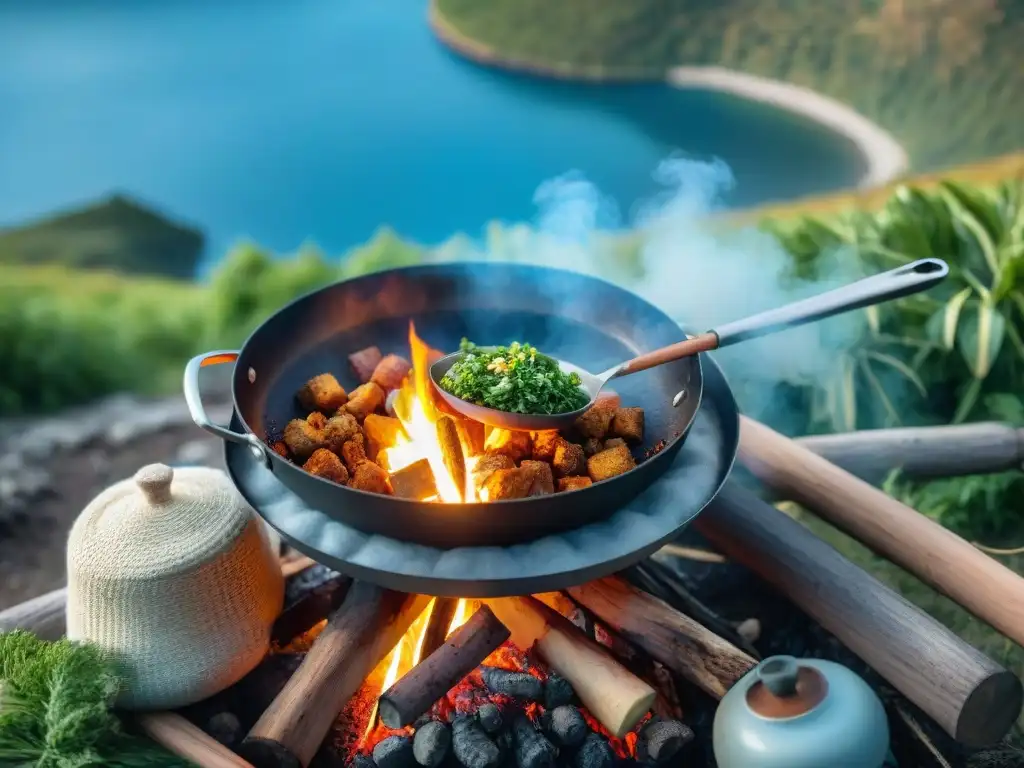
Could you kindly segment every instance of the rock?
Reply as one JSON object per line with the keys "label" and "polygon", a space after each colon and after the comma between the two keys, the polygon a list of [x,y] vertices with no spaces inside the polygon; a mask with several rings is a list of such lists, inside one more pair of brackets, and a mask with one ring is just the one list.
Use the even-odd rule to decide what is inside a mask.
{"label": "rock", "polygon": [[662,765],[674,764],[674,759],[682,749],[686,745],[694,739],[694,733],[687,725],[675,720],[660,720],[649,724],[641,730],[637,743],[636,753],[638,761],[649,764]]}
{"label": "rock", "polygon": [[496,733],[501,729],[503,722],[502,714],[498,706],[490,702],[487,702],[479,707],[477,714],[480,724],[484,731],[490,734]]}
{"label": "rock", "polygon": [[537,701],[543,696],[543,687],[541,681],[530,673],[512,672],[494,667],[480,666],[481,676],[486,687],[493,693],[502,694],[523,701]]}
{"label": "rock", "polygon": [[573,763],[574,768],[613,768],[615,764],[615,756],[606,740],[599,734],[591,732],[586,737],[582,745],[574,756]]}
{"label": "rock", "polygon": [[451,743],[451,733],[445,724],[435,721],[431,721],[417,730],[413,740],[413,755],[418,764],[427,768],[436,768],[444,761]]}
{"label": "rock", "polygon": [[563,678],[552,673],[547,679],[544,685],[544,704],[547,709],[552,710],[560,706],[570,704],[575,700],[575,693],[570,683]]}
{"label": "rock", "polygon": [[452,749],[455,756],[464,768],[497,768],[501,761],[501,751],[482,729],[476,720],[468,717],[456,717],[452,727]]}
{"label": "rock", "polygon": [[228,748],[232,748],[238,744],[243,734],[241,723],[235,715],[229,712],[222,712],[214,715],[208,720],[206,730],[209,735]]}
{"label": "rock", "polygon": [[373,760],[379,768],[409,768],[415,764],[412,742],[407,736],[394,735],[386,738],[377,744],[373,750]]}
{"label": "rock", "polygon": [[517,768],[555,768],[558,751],[556,747],[541,734],[530,720],[525,715],[519,714],[512,720],[512,732],[514,736],[515,752],[515,757]]}
{"label": "rock", "polygon": [[563,705],[551,711],[549,729],[557,742],[563,746],[573,747],[582,743],[589,732],[588,726],[579,709],[571,705]]}

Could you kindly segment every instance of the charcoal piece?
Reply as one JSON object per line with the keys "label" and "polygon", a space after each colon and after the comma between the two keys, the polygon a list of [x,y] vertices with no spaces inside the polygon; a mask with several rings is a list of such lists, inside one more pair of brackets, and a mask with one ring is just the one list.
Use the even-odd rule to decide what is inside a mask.
{"label": "charcoal piece", "polygon": [[495,667],[481,666],[480,671],[484,683],[491,692],[526,701],[536,701],[542,698],[543,688],[541,681],[530,673],[512,672]]}
{"label": "charcoal piece", "polygon": [[694,739],[694,733],[688,726],[676,720],[661,720],[651,723],[643,728],[639,735],[636,751],[638,761],[649,764],[664,765],[671,763],[678,754],[688,743]]}
{"label": "charcoal piece", "polygon": [[243,735],[241,723],[235,715],[229,712],[221,712],[212,716],[207,723],[206,732],[224,746],[231,748],[237,745]]}
{"label": "charcoal piece", "polygon": [[[289,604],[274,622],[271,640],[278,645],[285,645],[294,638],[310,629],[341,605],[351,583],[351,578],[326,569],[325,573],[334,575],[307,589]],[[321,566],[313,566],[312,570]]]}
{"label": "charcoal piece", "polygon": [[535,726],[525,715],[519,714],[512,720],[512,732],[514,737],[516,768],[555,768],[558,750]]}
{"label": "charcoal piece", "polygon": [[445,724],[435,721],[431,721],[417,730],[413,740],[413,755],[418,764],[427,768],[435,768],[443,762],[447,754],[451,741],[451,733]]}
{"label": "charcoal piece", "polygon": [[582,745],[574,756],[572,765],[576,768],[613,768],[615,764],[615,757],[606,739],[599,734],[591,732],[586,737]]}
{"label": "charcoal piece", "polygon": [[494,737],[495,742],[500,749],[503,755],[512,755],[514,744],[514,737],[511,729],[505,728],[496,735]]}
{"label": "charcoal piece", "polygon": [[480,706],[477,713],[479,721],[481,726],[487,733],[492,734],[497,732],[501,729],[503,722],[502,714],[498,706],[490,702],[488,702]]}
{"label": "charcoal piece", "polygon": [[373,750],[373,760],[379,768],[410,768],[415,764],[412,742],[407,736],[394,735],[386,738],[377,744]]}
{"label": "charcoal piece", "polygon": [[547,709],[552,710],[560,706],[573,703],[575,697],[575,693],[570,683],[563,678],[555,674],[551,674],[546,681],[544,685],[544,704]]}
{"label": "charcoal piece", "polygon": [[433,720],[430,712],[426,712],[417,719],[412,725],[413,729],[418,729],[422,727]]}
{"label": "charcoal piece", "polygon": [[475,719],[467,717],[457,717],[452,726],[452,750],[459,763],[466,768],[497,768],[501,761],[501,752],[499,748],[483,730]]}
{"label": "charcoal piece", "polygon": [[555,738],[556,742],[563,746],[572,747],[581,744],[587,736],[589,729],[579,709],[571,705],[563,705],[551,711],[548,729]]}
{"label": "charcoal piece", "polygon": [[348,768],[377,768],[377,765],[371,756],[361,754],[356,754],[348,764]]}

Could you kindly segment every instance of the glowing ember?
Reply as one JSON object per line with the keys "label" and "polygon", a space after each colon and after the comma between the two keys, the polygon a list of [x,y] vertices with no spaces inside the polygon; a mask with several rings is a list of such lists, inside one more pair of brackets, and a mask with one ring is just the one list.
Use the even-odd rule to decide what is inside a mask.
{"label": "glowing ember", "polygon": [[[402,423],[407,436],[402,436],[398,444],[387,449],[388,466],[392,472],[404,468],[421,459],[426,458],[434,475],[438,495],[424,500],[436,500],[445,503],[460,503],[477,500],[475,491],[468,479],[463,488],[458,487],[445,464],[442,449],[437,437],[437,422],[439,414],[435,404],[433,390],[429,375],[429,363],[437,353],[417,336],[414,324],[410,321],[409,340],[412,363],[412,372],[400,389],[394,403],[395,414]],[[467,470],[471,470],[473,462],[466,456]]]}

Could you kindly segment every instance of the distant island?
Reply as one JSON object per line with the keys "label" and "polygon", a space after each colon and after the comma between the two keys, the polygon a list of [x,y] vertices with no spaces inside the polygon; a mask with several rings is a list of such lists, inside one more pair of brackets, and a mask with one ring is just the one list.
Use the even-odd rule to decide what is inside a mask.
{"label": "distant island", "polygon": [[16,227],[0,230],[0,264],[33,265],[55,264],[67,267],[105,269],[128,274],[148,274],[192,280],[204,248],[204,235],[199,229],[175,222],[137,201],[123,195],[114,195],[83,207],[56,214]]}
{"label": "distant island", "polygon": [[1024,120],[1024,67],[1020,67],[1020,41],[1024,39],[1024,0],[992,0],[970,3],[929,0],[849,0],[843,3],[795,3],[782,0],[668,0],[658,3],[639,3],[627,0],[431,0],[431,22],[436,35],[454,50],[478,62],[539,75],[595,81],[667,81],[671,72],[686,72],[688,85],[697,88],[699,79],[711,90],[726,71],[808,89],[850,107],[907,149],[914,170],[931,170],[1020,150],[1022,141],[1020,126]]}

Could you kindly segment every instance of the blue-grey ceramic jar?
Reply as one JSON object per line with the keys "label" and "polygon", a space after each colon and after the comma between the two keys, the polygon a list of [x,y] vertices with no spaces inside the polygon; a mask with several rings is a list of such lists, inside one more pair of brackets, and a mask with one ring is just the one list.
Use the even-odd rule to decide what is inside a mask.
{"label": "blue-grey ceramic jar", "polygon": [[723,697],[716,714],[713,729],[714,752],[719,768],[883,768],[888,753],[889,733],[885,711],[876,694],[860,677],[842,665],[818,659],[799,660],[786,656],[776,656],[764,660],[743,678]]}

